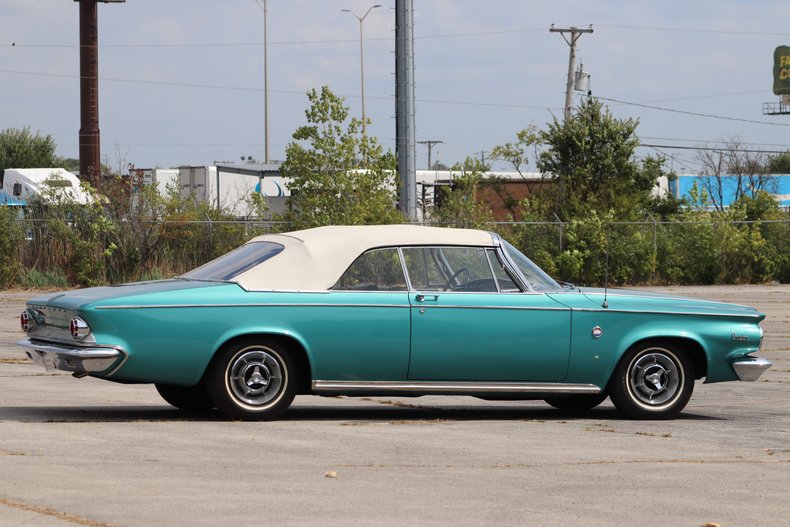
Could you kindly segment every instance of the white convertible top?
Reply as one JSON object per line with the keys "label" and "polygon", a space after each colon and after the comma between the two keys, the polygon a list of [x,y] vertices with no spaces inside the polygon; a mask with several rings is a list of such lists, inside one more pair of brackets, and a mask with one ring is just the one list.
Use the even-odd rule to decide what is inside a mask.
{"label": "white convertible top", "polygon": [[282,244],[286,248],[279,254],[238,275],[234,280],[247,290],[327,290],[335,284],[343,273],[359,255],[372,248],[385,247],[419,245],[495,246],[495,240],[491,233],[479,230],[430,227],[415,225],[379,225],[375,226],[329,226],[278,234],[270,234],[257,237],[247,243],[266,241]]}

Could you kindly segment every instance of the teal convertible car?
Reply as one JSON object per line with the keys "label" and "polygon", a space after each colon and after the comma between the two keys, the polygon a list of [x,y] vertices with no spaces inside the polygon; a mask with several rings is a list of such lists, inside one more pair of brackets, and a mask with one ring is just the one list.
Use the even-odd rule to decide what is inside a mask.
{"label": "teal convertible car", "polygon": [[32,299],[20,319],[27,338],[19,342],[33,361],[46,367],[123,383],[153,383],[166,402],[184,410],[218,409],[231,419],[268,420],[282,415],[297,394],[371,396],[470,395],[488,399],[541,399],[560,409],[583,410],[595,407],[608,396],[625,417],[640,419],[675,418],[690,399],[696,378],[709,383],[734,380],[755,381],[772,363],[752,355],[761,348],[763,315],[751,307],[644,293],[582,289],[557,283],[506,241],[491,232],[406,225],[326,227],[257,237],[231,252],[176,279],[84,289]]}

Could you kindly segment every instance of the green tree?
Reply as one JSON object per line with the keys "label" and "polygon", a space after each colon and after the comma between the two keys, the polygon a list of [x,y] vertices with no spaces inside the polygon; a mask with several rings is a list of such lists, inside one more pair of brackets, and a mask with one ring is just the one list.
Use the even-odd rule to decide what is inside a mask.
{"label": "green tree", "polygon": [[615,211],[615,219],[628,215],[648,201],[655,182],[655,169],[643,170],[634,159],[634,153],[639,141],[635,133],[638,121],[634,119],[617,120],[599,101],[585,101],[577,112],[562,122],[556,118],[540,136],[547,148],[539,156],[537,166],[541,172],[553,175],[558,180],[554,193],[554,212],[564,219],[571,219],[591,208],[605,214],[609,211]]}
{"label": "green tree", "polygon": [[332,93],[325,85],[320,91],[314,89],[307,93],[311,108],[305,111],[308,124],[298,128],[293,135],[294,140],[286,147],[286,158],[280,169],[282,176],[287,179],[291,192],[290,209],[283,217],[296,229],[333,224],[378,224],[403,222],[405,218],[396,210],[397,188],[395,175],[396,160],[390,152],[385,152],[375,139],[362,134],[362,120],[349,117],[349,108],[344,105],[344,100]]}
{"label": "green tree", "polygon": [[78,158],[63,157],[56,157],[53,166],[63,168],[68,171],[78,173],[80,167],[80,163]]}
{"label": "green tree", "polygon": [[[528,194],[532,195],[545,184],[545,179],[536,180],[527,178],[530,151],[534,159],[538,158],[541,141],[540,131],[535,125],[531,124],[526,128],[516,133],[516,141],[495,146],[491,151],[489,159],[505,161],[522,177],[522,184],[526,186]],[[487,181],[492,191],[496,193],[508,213],[510,219],[514,221],[521,220],[524,204],[511,193],[510,188],[505,181],[498,178],[490,177]]]}
{"label": "green tree", "polygon": [[768,173],[773,174],[790,174],[790,152],[785,152],[780,154],[774,155],[769,158],[768,167]]}
{"label": "green tree", "polygon": [[525,178],[525,173],[527,169],[529,161],[529,153],[532,149],[534,158],[538,157],[538,148],[541,143],[541,139],[540,132],[535,125],[531,124],[526,128],[516,133],[516,141],[495,146],[490,153],[490,159],[506,161],[517,171],[522,178]]}
{"label": "green tree", "polygon": [[433,215],[433,220],[445,226],[468,228],[485,228],[487,223],[494,221],[490,206],[486,203],[479,199],[478,193],[480,192],[482,183],[482,172],[489,170],[481,161],[474,158],[468,157],[463,164],[456,164],[452,169],[462,171],[461,175],[454,177],[452,185],[448,187],[439,187],[441,193]]}
{"label": "green tree", "polygon": [[30,127],[20,129],[10,128],[0,132],[0,171],[11,168],[25,168],[48,167],[54,166],[56,161],[54,140],[50,135],[42,136],[38,132],[31,134]]}

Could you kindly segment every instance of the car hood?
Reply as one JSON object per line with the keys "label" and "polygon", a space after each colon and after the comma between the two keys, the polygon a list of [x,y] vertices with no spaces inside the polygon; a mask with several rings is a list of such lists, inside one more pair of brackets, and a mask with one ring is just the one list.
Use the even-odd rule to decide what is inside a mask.
{"label": "car hood", "polygon": [[207,281],[199,281],[183,279],[172,279],[132,283],[108,286],[80,289],[41,296],[31,299],[28,304],[39,305],[47,305],[65,309],[76,310],[91,305],[111,305],[132,300],[140,300],[144,297],[161,299],[163,295],[175,294],[179,295],[208,288],[227,287],[238,289],[238,285],[225,282]]}
{"label": "car hood", "polygon": [[556,300],[565,304],[562,298],[569,298],[564,295],[573,295],[582,296],[590,302],[570,307],[586,309],[603,309],[604,298],[607,303],[609,311],[633,311],[644,312],[699,315],[740,316],[761,319],[766,318],[764,314],[749,306],[678,296],[661,293],[621,289],[585,288],[578,288],[574,290],[550,295]]}

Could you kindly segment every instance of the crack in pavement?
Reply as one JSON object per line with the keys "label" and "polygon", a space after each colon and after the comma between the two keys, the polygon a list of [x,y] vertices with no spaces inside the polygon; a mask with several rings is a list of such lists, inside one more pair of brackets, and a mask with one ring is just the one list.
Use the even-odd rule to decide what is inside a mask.
{"label": "crack in pavement", "polygon": [[98,521],[59,511],[51,508],[8,499],[0,497],[0,506],[3,506],[23,511],[30,512],[42,515],[54,517],[60,520],[77,525],[92,527],[113,527],[112,525]]}

